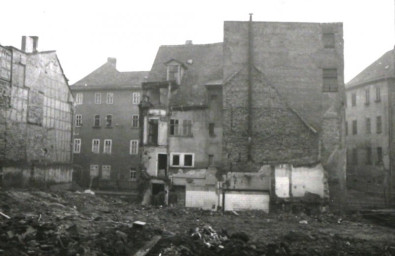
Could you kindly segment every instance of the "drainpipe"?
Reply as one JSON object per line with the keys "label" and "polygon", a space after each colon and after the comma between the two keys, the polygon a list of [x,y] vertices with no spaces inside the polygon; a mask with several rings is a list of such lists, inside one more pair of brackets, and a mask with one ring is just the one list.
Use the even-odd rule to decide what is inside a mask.
{"label": "drainpipe", "polygon": [[252,23],[252,13],[250,13],[250,18],[248,26],[248,157],[248,161],[252,161],[252,157],[251,153],[252,149],[252,77],[253,55],[253,44]]}

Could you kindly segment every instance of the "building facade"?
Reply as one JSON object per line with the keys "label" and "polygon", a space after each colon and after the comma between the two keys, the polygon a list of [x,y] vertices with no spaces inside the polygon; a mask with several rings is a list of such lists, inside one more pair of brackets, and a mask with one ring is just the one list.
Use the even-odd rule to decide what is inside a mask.
{"label": "building facade", "polygon": [[[143,101],[141,107],[142,125],[142,167],[151,178],[151,193],[154,194],[170,184],[186,206],[211,208],[221,206],[228,210],[247,209],[259,209],[268,210],[270,202],[304,197],[306,193],[313,193],[339,204],[344,196],[345,171],[344,124],[343,39],[342,24],[254,22],[224,22],[224,42],[210,45],[194,45],[188,41],[186,45],[160,47],[147,81],[143,86]],[[329,195],[328,188],[333,194]]]}
{"label": "building facade", "polygon": [[346,86],[346,95],[347,99],[346,112],[347,154],[348,159],[347,164],[347,184],[349,188],[357,191],[366,192],[372,195],[376,195],[383,199],[388,203],[390,199],[393,178],[391,174],[394,159],[393,155],[394,113],[394,81],[395,76],[394,61],[394,51],[390,50],[350,81]]}
{"label": "building facade", "polygon": [[0,160],[2,172],[2,178],[4,186],[22,186],[28,184],[42,184],[68,182],[72,182],[72,156],[71,152],[72,144],[72,110],[73,99],[69,86],[55,51],[38,52],[38,37],[22,37],[22,50],[12,47],[6,47],[0,46],[0,92]]}
{"label": "building facade", "polygon": [[74,131],[74,141],[73,150],[75,175],[80,185],[97,189],[134,190],[137,185],[137,172],[139,165],[139,134],[140,121],[138,105],[141,99],[141,84],[149,72],[119,72],[116,68],[116,58],[108,58],[107,62],[87,76],[75,83],[71,87],[75,100]]}

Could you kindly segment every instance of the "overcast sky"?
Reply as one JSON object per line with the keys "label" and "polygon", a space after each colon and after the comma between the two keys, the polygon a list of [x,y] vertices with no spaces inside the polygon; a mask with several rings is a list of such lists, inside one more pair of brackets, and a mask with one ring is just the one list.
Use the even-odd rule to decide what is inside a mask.
{"label": "overcast sky", "polygon": [[56,50],[65,73],[71,85],[106,62],[107,57],[116,57],[118,71],[137,71],[150,70],[159,46],[163,45],[182,44],[187,40],[192,40],[194,44],[223,42],[223,22],[227,20],[246,21],[250,12],[254,13],[253,20],[258,21],[338,22],[344,22],[345,58],[345,82],[347,82],[384,53],[394,47],[394,0],[257,0],[227,1],[205,0],[190,1],[180,0],[142,0],[138,1],[128,0],[95,1],[85,0],[11,0],[1,3],[0,26],[0,44],[13,46],[20,48],[22,35],[32,35],[39,36],[39,51]]}

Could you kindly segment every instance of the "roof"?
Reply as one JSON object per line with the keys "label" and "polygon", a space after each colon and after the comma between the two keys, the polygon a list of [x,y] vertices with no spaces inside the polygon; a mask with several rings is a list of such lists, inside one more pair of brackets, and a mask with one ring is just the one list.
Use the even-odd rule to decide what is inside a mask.
{"label": "roof", "polygon": [[108,87],[112,88],[118,86],[122,87],[123,86],[133,86],[140,87],[145,78],[149,75],[147,71],[121,72],[117,70],[114,64],[108,61],[104,64],[85,77],[73,84],[72,86],[79,86],[90,87],[99,88],[97,87],[104,88]]}
{"label": "roof", "polygon": [[375,81],[382,79],[393,77],[395,76],[394,61],[394,50],[390,50],[366,68],[355,77],[346,84],[346,88],[353,87],[358,85],[367,83]]}
{"label": "roof", "polygon": [[223,67],[223,43],[216,43],[212,44],[202,44],[198,45],[194,44],[183,45],[165,46],[160,46],[151,70],[148,77],[148,82],[162,81],[166,81],[167,71],[166,63],[173,60],[186,66],[187,68],[182,79],[180,87],[172,97],[170,105],[175,106],[201,106],[206,104],[206,91],[205,84],[210,81],[222,79]]}

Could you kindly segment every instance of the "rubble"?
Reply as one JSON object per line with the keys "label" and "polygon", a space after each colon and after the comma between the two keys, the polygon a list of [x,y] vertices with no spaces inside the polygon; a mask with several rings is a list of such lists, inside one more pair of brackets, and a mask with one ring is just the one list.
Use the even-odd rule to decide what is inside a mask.
{"label": "rubble", "polygon": [[[179,207],[166,207],[142,206],[114,197],[73,192],[11,191],[0,192],[0,210],[10,218],[0,217],[0,256],[17,255],[98,255],[149,255],[153,256],[182,255],[194,256],[199,255],[323,255],[394,255],[395,242],[395,230],[377,225],[369,220],[364,219],[362,215],[339,215],[329,212],[322,214],[309,215],[302,212],[298,214],[287,212],[274,212],[269,214],[259,211],[238,211],[236,216],[233,212],[209,211]],[[309,224],[300,225],[301,221],[305,221]]]}

